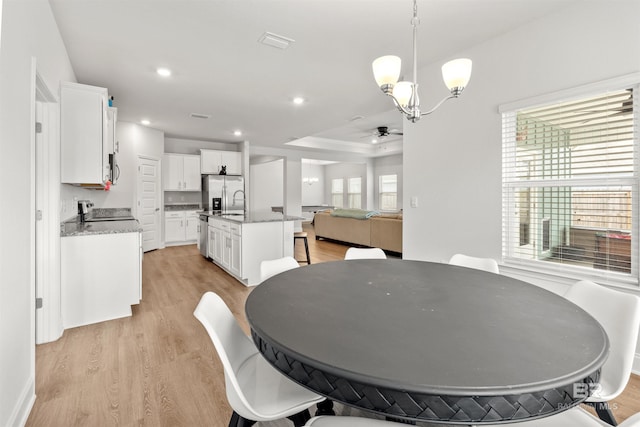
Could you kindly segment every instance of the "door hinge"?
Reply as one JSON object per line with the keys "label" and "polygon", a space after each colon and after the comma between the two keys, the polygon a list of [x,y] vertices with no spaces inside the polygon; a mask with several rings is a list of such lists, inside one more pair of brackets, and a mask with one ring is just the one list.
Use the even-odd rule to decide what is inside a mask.
{"label": "door hinge", "polygon": [[41,309],[43,306],[43,298],[36,298],[36,309]]}
{"label": "door hinge", "polygon": [[36,220],[40,221],[41,220],[43,219],[43,215],[42,210],[37,210],[36,213]]}
{"label": "door hinge", "polygon": [[35,125],[35,132],[38,133],[42,133],[42,123],[40,122],[36,122]]}

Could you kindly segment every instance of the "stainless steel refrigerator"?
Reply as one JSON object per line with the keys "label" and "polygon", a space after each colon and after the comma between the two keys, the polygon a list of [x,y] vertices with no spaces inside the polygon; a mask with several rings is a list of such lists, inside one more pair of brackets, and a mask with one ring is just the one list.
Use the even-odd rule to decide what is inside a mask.
{"label": "stainless steel refrigerator", "polygon": [[210,210],[219,211],[223,214],[245,214],[245,196],[244,177],[237,175],[202,175],[202,205],[204,210]]}

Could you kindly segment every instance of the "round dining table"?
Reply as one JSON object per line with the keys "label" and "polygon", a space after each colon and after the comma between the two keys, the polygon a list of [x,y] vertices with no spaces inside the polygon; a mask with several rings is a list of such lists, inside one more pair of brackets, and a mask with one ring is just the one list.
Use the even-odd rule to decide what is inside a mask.
{"label": "round dining table", "polygon": [[401,420],[473,425],[523,421],[531,418],[549,416],[574,406],[585,400],[599,379],[600,369],[608,356],[609,342],[604,329],[592,316],[565,298],[534,285],[502,275],[446,264],[395,259],[379,260],[364,259],[321,263],[290,270],[266,280],[250,292],[245,308],[254,343],[265,358],[287,377],[333,401]]}

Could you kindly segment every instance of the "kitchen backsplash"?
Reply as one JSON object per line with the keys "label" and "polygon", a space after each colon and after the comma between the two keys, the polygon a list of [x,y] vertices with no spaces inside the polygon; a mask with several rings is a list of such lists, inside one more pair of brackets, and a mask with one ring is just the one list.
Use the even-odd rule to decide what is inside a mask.
{"label": "kitchen backsplash", "polygon": [[195,192],[187,191],[189,192],[171,191],[165,191],[164,194],[164,205],[191,204],[196,204],[200,205],[202,201],[200,192]]}

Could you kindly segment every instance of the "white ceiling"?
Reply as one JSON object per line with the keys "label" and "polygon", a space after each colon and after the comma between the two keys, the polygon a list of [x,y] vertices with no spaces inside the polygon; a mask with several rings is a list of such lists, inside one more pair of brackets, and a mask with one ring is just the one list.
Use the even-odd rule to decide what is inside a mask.
{"label": "white ceiling", "polygon": [[[332,150],[383,156],[401,150],[401,138],[373,145],[368,137],[378,125],[402,130],[402,117],[377,87],[372,77],[371,60],[385,54],[397,54],[403,58],[403,71],[411,66],[411,0],[49,0],[78,81],[107,88],[114,98],[119,120],[137,122],[145,118],[151,121],[151,127],[164,131],[166,136],[224,142],[247,140],[253,145],[272,147],[294,147],[290,142],[313,151]],[[458,52],[580,0],[419,0],[419,67],[448,60]],[[296,40],[285,50],[259,44],[258,40],[266,30]],[[164,79],[155,73],[156,67],[168,67],[174,74]],[[291,102],[296,95],[308,99],[304,105],[296,106]],[[209,120],[190,118],[191,113],[208,114]],[[243,130],[243,137],[232,136],[235,129]],[[443,85],[443,97],[448,93]]]}

